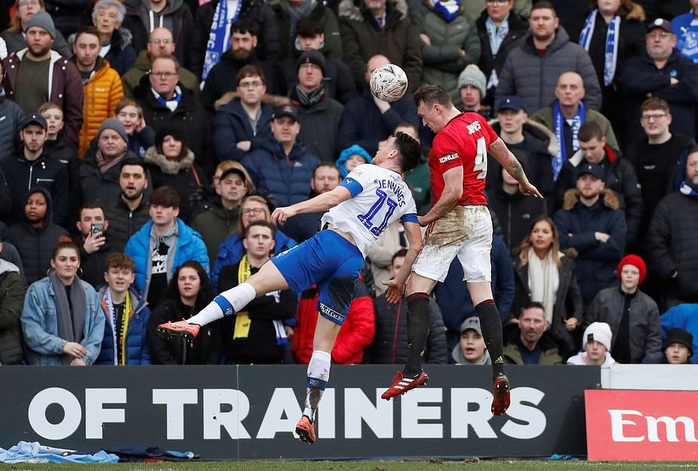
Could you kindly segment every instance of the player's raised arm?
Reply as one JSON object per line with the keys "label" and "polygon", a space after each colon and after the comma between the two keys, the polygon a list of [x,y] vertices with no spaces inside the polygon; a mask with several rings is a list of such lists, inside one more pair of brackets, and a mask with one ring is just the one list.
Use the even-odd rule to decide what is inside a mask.
{"label": "player's raised arm", "polygon": [[502,139],[500,137],[489,146],[488,151],[504,168],[510,175],[518,181],[521,193],[527,196],[533,196],[539,198],[544,198],[533,184],[530,183],[520,163],[515,156],[507,147]]}
{"label": "player's raised arm", "polygon": [[411,272],[412,266],[423,246],[421,233],[419,225],[413,222],[403,222],[403,226],[409,246],[402,266],[394,278],[384,283],[388,288],[386,294],[386,300],[391,303],[398,302],[400,298],[404,293],[405,283]]}
{"label": "player's raised arm", "polygon": [[299,214],[325,211],[353,197],[348,189],[340,185],[328,192],[316,196],[308,200],[286,207],[277,208],[271,215],[272,222],[277,225],[285,223],[289,218]]}

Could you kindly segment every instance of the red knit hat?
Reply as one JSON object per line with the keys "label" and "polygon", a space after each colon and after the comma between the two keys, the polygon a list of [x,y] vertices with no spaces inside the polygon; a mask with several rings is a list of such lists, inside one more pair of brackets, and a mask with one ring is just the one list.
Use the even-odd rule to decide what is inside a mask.
{"label": "red knit hat", "polygon": [[617,275],[620,281],[623,266],[628,265],[628,264],[638,268],[639,272],[639,285],[641,285],[645,279],[647,274],[646,265],[644,261],[639,255],[629,254],[622,259],[619,263],[617,267]]}

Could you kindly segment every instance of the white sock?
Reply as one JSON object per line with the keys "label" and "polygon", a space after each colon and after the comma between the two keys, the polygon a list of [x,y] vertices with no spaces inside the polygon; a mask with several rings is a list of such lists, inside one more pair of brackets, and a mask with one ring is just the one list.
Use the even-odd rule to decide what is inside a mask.
{"label": "white sock", "polygon": [[257,296],[255,290],[249,283],[242,283],[237,286],[224,292],[219,295],[207,306],[194,316],[187,320],[188,323],[202,325],[206,325],[225,316],[229,316],[239,311]]}
{"label": "white sock", "polygon": [[313,353],[307,368],[307,394],[303,414],[307,416],[313,421],[315,421],[315,415],[321,398],[329,380],[331,363],[331,355],[327,352],[316,350]]}

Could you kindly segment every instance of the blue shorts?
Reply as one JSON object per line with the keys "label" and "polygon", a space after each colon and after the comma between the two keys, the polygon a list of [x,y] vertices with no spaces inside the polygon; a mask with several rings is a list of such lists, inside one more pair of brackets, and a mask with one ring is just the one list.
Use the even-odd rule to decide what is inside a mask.
{"label": "blue shorts", "polygon": [[299,295],[304,290],[316,285],[319,295],[317,308],[322,316],[339,325],[343,324],[347,315],[354,295],[356,282],[365,260],[357,247],[332,230],[323,230],[304,242],[272,258],[271,262],[276,266],[292,290]]}

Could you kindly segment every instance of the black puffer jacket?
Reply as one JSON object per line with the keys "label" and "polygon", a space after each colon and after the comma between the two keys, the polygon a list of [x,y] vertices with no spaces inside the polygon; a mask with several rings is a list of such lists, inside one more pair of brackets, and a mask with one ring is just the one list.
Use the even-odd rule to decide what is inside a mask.
{"label": "black puffer jacket", "polygon": [[32,227],[25,217],[23,222],[12,225],[9,229],[12,242],[16,247],[22,259],[25,273],[25,278],[27,286],[40,279],[45,277],[50,266],[50,260],[61,236],[68,236],[68,232],[62,227],[52,223],[52,201],[50,193],[42,188],[34,188],[27,193],[26,201],[31,194],[42,193],[47,201],[47,209],[44,224],[38,228]]}
{"label": "black puffer jacket", "polygon": [[4,87],[0,86],[0,119],[2,122],[2,126],[0,126],[0,160],[11,157],[15,153],[17,145],[19,141],[18,137],[19,127],[24,117],[24,113],[20,106],[15,102],[6,98]]}
{"label": "black puffer jacket", "polygon": [[676,298],[683,302],[698,303],[698,245],[697,241],[698,227],[698,195],[690,194],[674,193],[664,197],[657,206],[650,224],[649,232],[646,239],[647,259],[649,269],[659,280],[666,282],[665,291],[666,295]]}
{"label": "black puffer jacket", "polygon": [[24,281],[15,265],[4,260],[0,259],[0,365],[14,365],[21,364],[23,355],[22,350],[20,318],[24,303],[25,291]]}
{"label": "black puffer jacket", "polygon": [[107,237],[112,248],[116,252],[123,252],[129,238],[137,232],[146,222],[150,220],[149,211],[149,204],[147,196],[143,198],[140,205],[133,211],[129,208],[123,199],[119,195],[112,203],[105,206],[105,217],[109,222],[109,226],[107,230]]}

